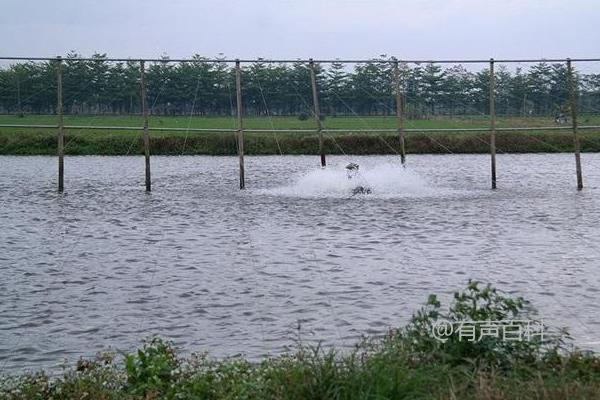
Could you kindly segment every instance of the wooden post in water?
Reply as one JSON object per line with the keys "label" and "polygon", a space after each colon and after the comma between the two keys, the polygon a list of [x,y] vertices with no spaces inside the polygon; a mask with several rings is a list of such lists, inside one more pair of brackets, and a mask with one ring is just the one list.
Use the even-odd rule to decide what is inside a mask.
{"label": "wooden post in water", "polygon": [[496,121],[495,98],[496,85],[495,81],[494,62],[494,58],[490,59],[489,94],[489,102],[490,124],[490,145],[491,163],[491,167],[492,189],[496,189],[497,185],[496,172]]}
{"label": "wooden post in water", "polygon": [[146,191],[149,192],[151,191],[151,182],[150,159],[150,145],[149,141],[148,120],[148,113],[146,93],[145,72],[145,63],[142,59],[140,62],[140,71],[141,103],[143,118],[143,140],[145,160],[145,181]]}
{"label": "wooden post in water", "polygon": [[57,59],[57,105],[58,127],[58,143],[57,147],[58,163],[58,192],[64,192],[64,133],[63,88],[63,68],[62,57],[58,56]]}
{"label": "wooden post in water", "polygon": [[583,190],[583,183],[580,152],[581,148],[578,135],[577,112],[577,85],[572,66],[571,59],[567,59],[568,86],[569,88],[569,105],[571,113],[574,147],[576,164],[577,184],[577,190]]}
{"label": "wooden post in water", "polygon": [[235,66],[236,88],[237,119],[237,141],[239,160],[239,179],[240,189],[245,189],[245,179],[244,156],[244,141],[243,118],[242,91],[241,93],[241,68],[240,61],[236,60]]}
{"label": "wooden post in water", "polygon": [[317,129],[319,144],[319,149],[321,164],[322,168],[326,166],[326,160],[324,150],[323,128],[321,120],[318,93],[317,86],[315,69],[313,60],[310,58],[309,65],[310,71],[314,110],[314,114],[317,124]]}
{"label": "wooden post in water", "polygon": [[396,103],[396,112],[400,145],[401,164],[405,166],[406,153],[405,152],[405,143],[404,120],[402,98],[400,74],[399,68],[398,61],[394,61],[394,80]]}

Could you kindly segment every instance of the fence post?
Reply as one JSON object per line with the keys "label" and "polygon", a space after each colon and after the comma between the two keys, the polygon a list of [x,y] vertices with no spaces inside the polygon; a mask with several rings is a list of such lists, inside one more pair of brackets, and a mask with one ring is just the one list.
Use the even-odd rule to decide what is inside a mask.
{"label": "fence post", "polygon": [[58,143],[57,147],[58,161],[58,192],[64,192],[64,127],[63,94],[63,68],[62,57],[58,56],[57,59],[57,105],[58,127]]}
{"label": "fence post", "polygon": [[20,85],[20,73],[16,73],[16,82],[17,96],[18,116],[22,118],[24,115],[21,98]]}
{"label": "fence post", "polygon": [[309,61],[310,72],[311,76],[311,81],[313,100],[314,110],[314,114],[317,124],[317,129],[319,144],[319,150],[321,162],[321,166],[324,167],[326,166],[326,160],[324,151],[323,128],[321,120],[319,101],[314,63],[312,57]]}
{"label": "fence post", "polygon": [[236,86],[237,121],[237,140],[239,160],[239,177],[240,189],[245,189],[245,179],[244,156],[244,141],[243,118],[242,91],[241,93],[241,68],[240,61],[236,60],[235,66]]}
{"label": "fence post", "polygon": [[151,191],[151,182],[150,159],[150,145],[149,141],[148,120],[148,113],[146,93],[145,72],[145,64],[144,60],[140,60],[140,70],[141,74],[140,78],[141,94],[141,103],[143,118],[143,140],[145,160],[145,181],[146,191],[149,192]]}
{"label": "fence post", "polygon": [[576,164],[577,184],[577,190],[583,190],[583,183],[580,152],[581,148],[578,134],[577,111],[577,95],[576,78],[575,78],[570,57],[567,61],[568,84],[569,92],[569,99],[572,123],[574,146]]}
{"label": "fence post", "polygon": [[491,57],[490,62],[489,102],[490,122],[490,145],[491,163],[491,167],[492,189],[496,189],[497,185],[496,170],[496,121],[495,96],[496,87],[494,67],[494,59]]}
{"label": "fence post", "polygon": [[406,157],[405,148],[405,142],[404,121],[401,86],[400,81],[400,74],[398,61],[394,61],[394,80],[396,103],[396,112],[400,145],[401,164],[404,166]]}

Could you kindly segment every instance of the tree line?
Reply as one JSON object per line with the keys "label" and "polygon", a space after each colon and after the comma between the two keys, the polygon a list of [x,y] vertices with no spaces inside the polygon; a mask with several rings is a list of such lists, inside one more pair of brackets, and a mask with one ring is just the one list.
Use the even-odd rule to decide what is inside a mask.
{"label": "tree line", "polygon": [[[235,109],[235,70],[231,64],[212,62],[196,54],[192,62],[178,63],[165,61],[149,63],[146,68],[147,95],[150,112],[157,115],[195,115],[208,116],[231,115]],[[437,115],[484,115],[489,112],[489,69],[473,71],[462,65],[443,67],[438,64],[410,65],[399,63],[399,72],[405,110],[409,118],[425,118]],[[90,61],[76,60],[80,56],[72,52],[63,61],[64,111],[71,114],[140,114],[140,62],[106,62],[106,54],[95,54]],[[393,115],[395,111],[393,58],[383,56],[366,63],[350,66],[337,62],[325,65],[316,65],[317,81],[322,113],[326,115]],[[248,116],[310,115],[312,106],[310,71],[307,63],[274,64],[259,60],[251,64],[243,64],[242,81],[244,111]],[[565,63],[541,63],[512,70],[501,64],[495,73],[497,87],[496,107],[498,114],[525,116],[532,115],[553,115],[568,109],[568,79]],[[57,66],[56,61],[16,63],[0,69],[0,113],[25,114],[52,114],[56,110]],[[576,74],[576,76],[580,112],[598,112],[600,108],[600,73]]]}

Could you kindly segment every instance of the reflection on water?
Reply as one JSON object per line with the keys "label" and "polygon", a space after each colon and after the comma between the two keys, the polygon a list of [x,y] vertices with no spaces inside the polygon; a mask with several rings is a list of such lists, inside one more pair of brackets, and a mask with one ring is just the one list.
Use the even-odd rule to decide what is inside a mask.
{"label": "reflection on water", "polygon": [[[0,367],[12,370],[48,366],[111,347],[131,349],[143,338],[155,334],[169,337],[185,350],[208,350],[216,356],[243,354],[253,357],[282,352],[300,336],[303,341],[323,340],[326,344],[350,345],[362,334],[381,334],[389,327],[403,324],[432,291],[448,296],[471,278],[489,281],[503,289],[532,299],[548,325],[569,325],[580,342],[598,341],[599,261],[600,155],[583,155],[586,190],[576,192],[573,155],[498,155],[499,191],[489,191],[489,160],[486,155],[411,156],[405,170],[394,157],[329,157],[327,170],[318,168],[318,157],[247,157],[247,191],[237,191],[236,157],[152,157],[154,193],[143,193],[143,157],[71,157],[66,160],[66,195],[57,195],[54,157],[0,157]],[[351,189],[359,180],[348,180],[344,167],[349,161],[360,163],[361,181],[373,188],[373,194],[351,196]]]}

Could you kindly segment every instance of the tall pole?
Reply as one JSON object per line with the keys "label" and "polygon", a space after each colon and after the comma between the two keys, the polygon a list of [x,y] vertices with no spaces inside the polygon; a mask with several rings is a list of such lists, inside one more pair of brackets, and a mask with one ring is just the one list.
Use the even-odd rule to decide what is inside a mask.
{"label": "tall pole", "polygon": [[571,61],[571,59],[567,59],[568,86],[569,88],[569,99],[572,123],[575,157],[576,163],[577,185],[578,190],[583,190],[583,183],[580,152],[581,148],[578,135],[577,112],[577,92],[576,81]]}
{"label": "tall pole", "polygon": [[491,163],[491,167],[492,189],[496,189],[497,185],[496,172],[496,119],[495,98],[496,84],[495,80],[494,63],[493,57],[490,61],[490,67],[489,98],[490,127],[490,145]]}
{"label": "tall pole", "polygon": [[242,93],[241,90],[241,68],[240,61],[236,60],[235,66],[236,88],[237,119],[237,140],[239,160],[239,179],[240,189],[245,189],[245,179],[244,156],[244,141],[243,118]]}
{"label": "tall pole", "polygon": [[64,189],[64,128],[63,105],[63,66],[62,59],[59,55],[57,58],[57,106],[58,128],[58,146],[57,150],[58,158],[58,191],[63,193]]}
{"label": "tall pole", "polygon": [[140,62],[140,69],[141,103],[143,118],[143,141],[145,160],[145,181],[146,191],[149,192],[151,191],[151,182],[150,159],[150,145],[149,141],[148,120],[148,113],[146,93],[145,70],[145,63],[142,59]]}
{"label": "tall pole", "polygon": [[321,166],[324,167],[326,166],[326,160],[324,151],[323,128],[321,120],[318,93],[317,86],[315,69],[313,60],[310,58],[309,63],[311,78],[312,93],[313,97],[314,113],[317,125],[317,130],[319,141],[319,150],[321,162]]}
{"label": "tall pole", "polygon": [[16,74],[16,81],[17,93],[18,113],[18,117],[22,118],[24,115],[22,107],[21,97],[20,88],[20,72],[19,70]]}
{"label": "tall pole", "polygon": [[398,61],[394,61],[394,81],[396,101],[396,111],[398,130],[400,145],[401,164],[404,166],[406,157],[405,148],[404,117],[403,112],[402,97],[400,79],[400,73],[399,68]]}

